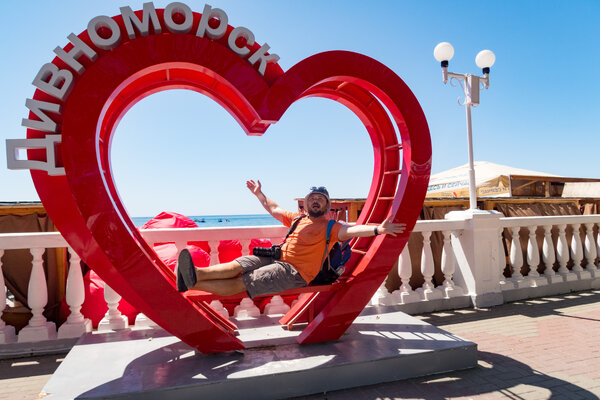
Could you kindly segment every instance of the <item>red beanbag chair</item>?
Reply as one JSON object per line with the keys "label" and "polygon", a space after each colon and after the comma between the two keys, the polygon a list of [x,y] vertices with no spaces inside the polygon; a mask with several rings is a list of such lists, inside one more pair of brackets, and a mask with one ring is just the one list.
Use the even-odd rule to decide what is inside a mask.
{"label": "red beanbag chair", "polygon": [[[140,229],[150,229],[173,228],[198,228],[197,224],[193,220],[186,216],[172,212],[162,212],[144,224]],[[210,255],[211,249],[207,241],[199,241],[195,242],[188,242],[201,248]],[[159,245],[164,243],[158,243],[154,245]]]}
{"label": "red beanbag chair", "polygon": [[223,240],[219,242],[218,251],[219,263],[224,263],[232,261],[237,258],[242,256],[242,248],[241,244],[239,240]]}
{"label": "red beanbag chair", "polygon": [[[163,263],[173,271],[174,271],[176,266],[178,253],[176,246],[172,243],[163,244],[154,246],[154,250]],[[185,247],[190,251],[195,267],[206,267],[210,265],[210,255],[201,248],[195,245],[189,245]]]}

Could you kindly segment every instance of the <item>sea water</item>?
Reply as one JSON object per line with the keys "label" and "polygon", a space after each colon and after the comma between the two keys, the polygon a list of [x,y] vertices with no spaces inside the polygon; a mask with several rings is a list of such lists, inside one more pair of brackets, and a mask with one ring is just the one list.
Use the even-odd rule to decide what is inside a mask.
{"label": "sea water", "polygon": [[[193,216],[187,216],[195,222],[198,227],[220,227],[243,226],[254,226],[277,225],[281,225],[281,223],[269,214],[244,214],[240,215],[215,215]],[[131,219],[136,227],[141,227],[153,217],[132,217]]]}

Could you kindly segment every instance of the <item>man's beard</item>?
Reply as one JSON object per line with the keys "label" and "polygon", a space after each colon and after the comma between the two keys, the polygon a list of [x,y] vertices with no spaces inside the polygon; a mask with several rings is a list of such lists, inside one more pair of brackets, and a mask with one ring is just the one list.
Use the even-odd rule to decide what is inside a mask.
{"label": "man's beard", "polygon": [[320,217],[324,215],[326,211],[325,209],[320,209],[317,211],[313,211],[313,210],[309,208],[307,211],[310,217],[316,218]]}

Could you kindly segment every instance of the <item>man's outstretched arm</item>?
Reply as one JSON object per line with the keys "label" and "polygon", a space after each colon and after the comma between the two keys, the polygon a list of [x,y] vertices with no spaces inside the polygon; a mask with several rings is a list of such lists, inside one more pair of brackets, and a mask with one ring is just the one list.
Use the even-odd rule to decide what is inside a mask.
{"label": "man's outstretched arm", "polygon": [[262,192],[261,188],[261,184],[259,180],[256,181],[250,180],[246,182],[248,188],[257,198],[266,211],[279,221],[283,221],[283,216],[284,210],[280,207],[273,201],[265,196]]}
{"label": "man's outstretched arm", "polygon": [[343,224],[338,233],[338,241],[344,241],[354,237],[365,237],[374,236],[380,234],[386,234],[394,236],[400,233],[403,233],[406,228],[406,224],[392,223],[392,217],[390,217],[379,225],[356,225],[352,226]]}

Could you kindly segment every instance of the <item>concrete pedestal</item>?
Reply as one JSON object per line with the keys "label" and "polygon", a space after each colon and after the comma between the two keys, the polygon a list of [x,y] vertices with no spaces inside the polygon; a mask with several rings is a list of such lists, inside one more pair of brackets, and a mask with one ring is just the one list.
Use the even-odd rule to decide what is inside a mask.
{"label": "concrete pedestal", "polygon": [[43,389],[47,399],[98,398],[157,399],[212,398],[241,399],[280,399],[415,377],[476,366],[477,358],[476,345],[403,313],[386,308],[371,307],[362,314],[340,340],[334,342],[300,345],[294,340],[301,330],[288,331],[279,326],[276,318],[262,317],[236,321],[239,327],[239,337],[247,347],[245,351],[206,355],[199,354],[175,337],[171,336],[162,329],[126,330],[116,332],[87,334],[81,338]]}

